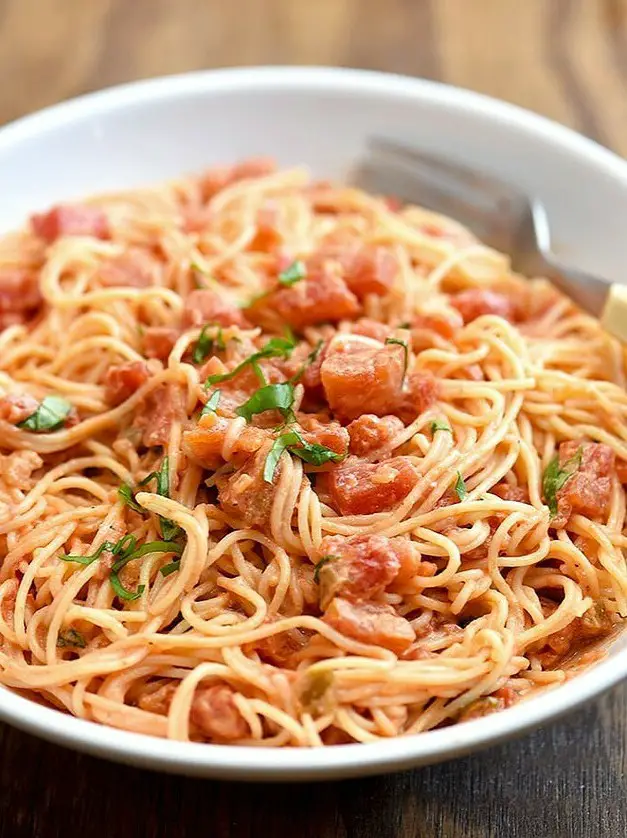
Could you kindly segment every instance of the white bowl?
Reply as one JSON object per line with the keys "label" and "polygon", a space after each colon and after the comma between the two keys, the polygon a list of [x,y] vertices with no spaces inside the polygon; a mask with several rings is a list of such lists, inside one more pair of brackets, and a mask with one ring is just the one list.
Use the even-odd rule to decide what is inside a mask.
{"label": "white bowl", "polygon": [[[62,200],[167,179],[215,163],[268,154],[283,164],[307,163],[318,176],[341,177],[355,160],[369,135],[382,134],[455,156],[513,182],[544,200],[561,254],[576,266],[620,280],[624,264],[624,227],[627,216],[627,164],[609,152],[565,128],[517,108],[466,91],[419,80],[360,71],[312,68],[255,68],[204,72],[142,82],[83,97],[30,116],[0,130],[0,230],[17,226],[29,212]],[[444,760],[511,737],[576,707],[627,677],[626,635],[614,643],[606,660],[557,689],[486,718],[405,738],[315,750],[297,748],[280,750],[174,742],[96,725],[42,706],[4,689],[0,689],[0,718],[23,729],[63,745],[124,762],[181,773],[233,779],[282,780],[327,779],[385,772]]]}

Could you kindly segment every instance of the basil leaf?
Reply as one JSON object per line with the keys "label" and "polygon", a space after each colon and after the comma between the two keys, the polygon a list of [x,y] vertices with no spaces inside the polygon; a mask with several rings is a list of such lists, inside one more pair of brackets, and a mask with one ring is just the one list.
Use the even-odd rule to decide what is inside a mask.
{"label": "basil leaf", "polygon": [[64,635],[59,631],[57,642],[57,646],[61,648],[70,647],[85,648],[87,644],[85,637],[78,631],[72,628],[68,630]]}
{"label": "basil leaf", "polygon": [[100,557],[104,551],[114,552],[117,544],[105,540],[93,554],[89,555],[70,554],[66,555],[59,555],[58,558],[63,561],[79,563],[86,566],[89,565]]}
{"label": "basil leaf", "polygon": [[184,533],[181,527],[171,520],[160,516],[160,527],[162,538],[166,541],[173,541]]}
{"label": "basil leaf", "polygon": [[299,440],[299,436],[294,432],[288,432],[276,438],[266,458],[263,475],[265,482],[272,483],[275,471],[281,456],[286,449],[292,444],[297,444]]}
{"label": "basil leaf", "polygon": [[249,423],[254,415],[273,409],[278,410],[286,421],[294,421],[295,417],[292,408],[294,401],[294,385],[289,382],[265,385],[254,392],[252,396],[243,404],[236,409],[236,414],[245,418]]}
{"label": "basil leaf", "polygon": [[327,447],[316,443],[310,443],[303,439],[300,433],[294,430],[281,435],[276,439],[266,458],[264,469],[264,482],[272,483],[276,467],[282,454],[286,450],[308,463],[318,466],[331,461],[338,462],[344,459],[346,455],[338,454]]}
{"label": "basil leaf", "polygon": [[289,357],[296,344],[295,339],[291,335],[287,337],[276,337],[271,339],[257,352],[251,355],[229,372],[222,374],[209,376],[206,380],[205,384],[205,388],[232,379],[248,366],[253,365],[257,365],[257,370],[259,370],[257,362],[265,358],[280,357],[286,359]]}
{"label": "basil leaf", "polygon": [[165,565],[160,569],[160,573],[165,577],[166,577],[179,570],[180,566],[180,559],[177,559]]}
{"label": "basil leaf", "polygon": [[198,364],[202,363],[214,350],[214,346],[218,351],[222,351],[226,348],[224,341],[221,327],[219,326],[215,337],[207,335],[207,329],[216,327],[210,323],[204,325],[201,331],[198,339],[195,345],[192,355],[192,359],[193,363]]}
{"label": "basil leaf", "polygon": [[398,345],[402,347],[404,351],[404,363],[402,380],[403,382],[407,373],[409,357],[409,353],[408,346],[407,342],[400,339],[391,337],[386,339],[385,343],[389,345]]}
{"label": "basil leaf", "polygon": [[[164,541],[154,541],[147,543],[136,549],[134,543],[131,549],[124,550],[119,558],[112,566],[109,581],[117,596],[126,601],[132,601],[138,599],[145,589],[145,585],[139,585],[135,591],[130,591],[124,587],[119,577],[119,571],[129,562],[155,552],[173,552],[180,555],[182,548],[180,544]],[[135,541],[134,536],[130,537]]]}
{"label": "basil leaf", "polygon": [[169,497],[169,457],[164,455],[159,471],[153,471],[138,484],[141,488],[147,485],[153,480],[156,481],[157,494],[164,497]]}
{"label": "basil leaf", "polygon": [[221,390],[215,390],[211,395],[207,402],[204,405],[201,411],[200,416],[211,414],[215,415],[221,396]]}
{"label": "basil leaf", "polygon": [[454,489],[458,497],[459,501],[463,501],[468,496],[468,492],[463,477],[459,471],[457,473],[457,479],[454,486]]}
{"label": "basil leaf", "polygon": [[122,500],[124,504],[128,506],[135,511],[143,514],[145,511],[135,500],[132,487],[128,484],[124,483],[117,489],[118,497]]}
{"label": "basil leaf", "polygon": [[278,275],[278,280],[280,284],[286,287],[290,287],[303,279],[307,276],[307,270],[305,264],[300,260],[296,260],[287,268]]}
{"label": "basil leaf", "polygon": [[50,395],[44,398],[35,412],[26,419],[18,424],[18,427],[27,430],[38,433],[56,430],[63,425],[72,408],[72,404],[59,396]]}
{"label": "basil leaf", "polygon": [[338,556],[332,555],[325,555],[314,567],[313,579],[316,584],[319,584],[320,580],[319,575],[322,568],[327,564],[333,561],[338,559]]}
{"label": "basil leaf", "polygon": [[558,510],[557,493],[564,485],[568,479],[578,470],[581,464],[583,455],[583,448],[580,446],[575,454],[570,458],[560,467],[559,454],[556,453],[548,465],[543,475],[542,486],[544,499],[547,504],[552,518],[556,516]]}
{"label": "basil leaf", "polygon": [[439,420],[434,420],[430,425],[431,432],[434,433],[439,430],[448,432],[452,434],[453,432],[450,426],[446,422]]}

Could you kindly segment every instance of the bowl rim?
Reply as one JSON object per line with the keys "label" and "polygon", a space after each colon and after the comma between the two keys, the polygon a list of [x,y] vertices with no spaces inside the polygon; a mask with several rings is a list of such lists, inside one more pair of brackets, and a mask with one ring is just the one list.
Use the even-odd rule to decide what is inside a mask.
{"label": "bowl rim", "polygon": [[[627,677],[627,654],[620,654],[599,663],[561,686],[492,716],[411,736],[321,749],[302,748],[270,749],[262,747],[217,745],[175,741],[135,733],[77,718],[45,706],[6,688],[0,688],[0,719],[39,737],[91,754],[154,769],[225,779],[260,780],[317,780],[380,773],[438,762],[501,742],[569,712]],[[627,161],[571,129],[519,107],[472,91],[428,80],[372,71],[327,67],[255,66],[199,71],[132,82],[85,95],[45,108],[0,128],[0,152],[89,115],[102,116],[135,104],[155,102],[197,93],[261,92],[301,90],[348,94],[356,97],[383,94],[405,101],[429,101],[511,126],[556,148],[566,149],[627,187]]]}

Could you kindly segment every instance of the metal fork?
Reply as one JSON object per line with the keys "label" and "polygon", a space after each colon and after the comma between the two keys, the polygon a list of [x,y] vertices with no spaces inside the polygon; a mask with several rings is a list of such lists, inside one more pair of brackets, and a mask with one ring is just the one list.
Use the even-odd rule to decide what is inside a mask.
{"label": "metal fork", "polygon": [[376,137],[369,141],[365,158],[359,164],[352,178],[356,185],[371,192],[393,196],[451,217],[470,229],[485,243],[511,256],[513,270],[526,275],[546,277],[583,309],[597,317],[601,317],[612,288],[612,282],[561,263],[551,250],[550,230],[546,211],[541,201],[525,194],[517,188],[490,175],[483,174],[456,163],[391,140]]}

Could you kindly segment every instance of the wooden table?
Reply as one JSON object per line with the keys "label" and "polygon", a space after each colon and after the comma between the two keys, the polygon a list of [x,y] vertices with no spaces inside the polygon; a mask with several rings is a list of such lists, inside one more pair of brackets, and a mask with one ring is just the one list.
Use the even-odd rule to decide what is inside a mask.
{"label": "wooden table", "polygon": [[[329,64],[375,68],[435,78],[495,95],[552,117],[627,155],[627,0],[0,0],[0,122],[86,91],[137,78],[214,66],[271,63]],[[236,785],[160,776],[83,757],[0,726],[0,836],[7,838],[69,836],[236,838],[457,838],[594,838],[627,836],[627,687],[623,687],[566,720],[510,744],[464,760],[386,778],[295,787]]]}

